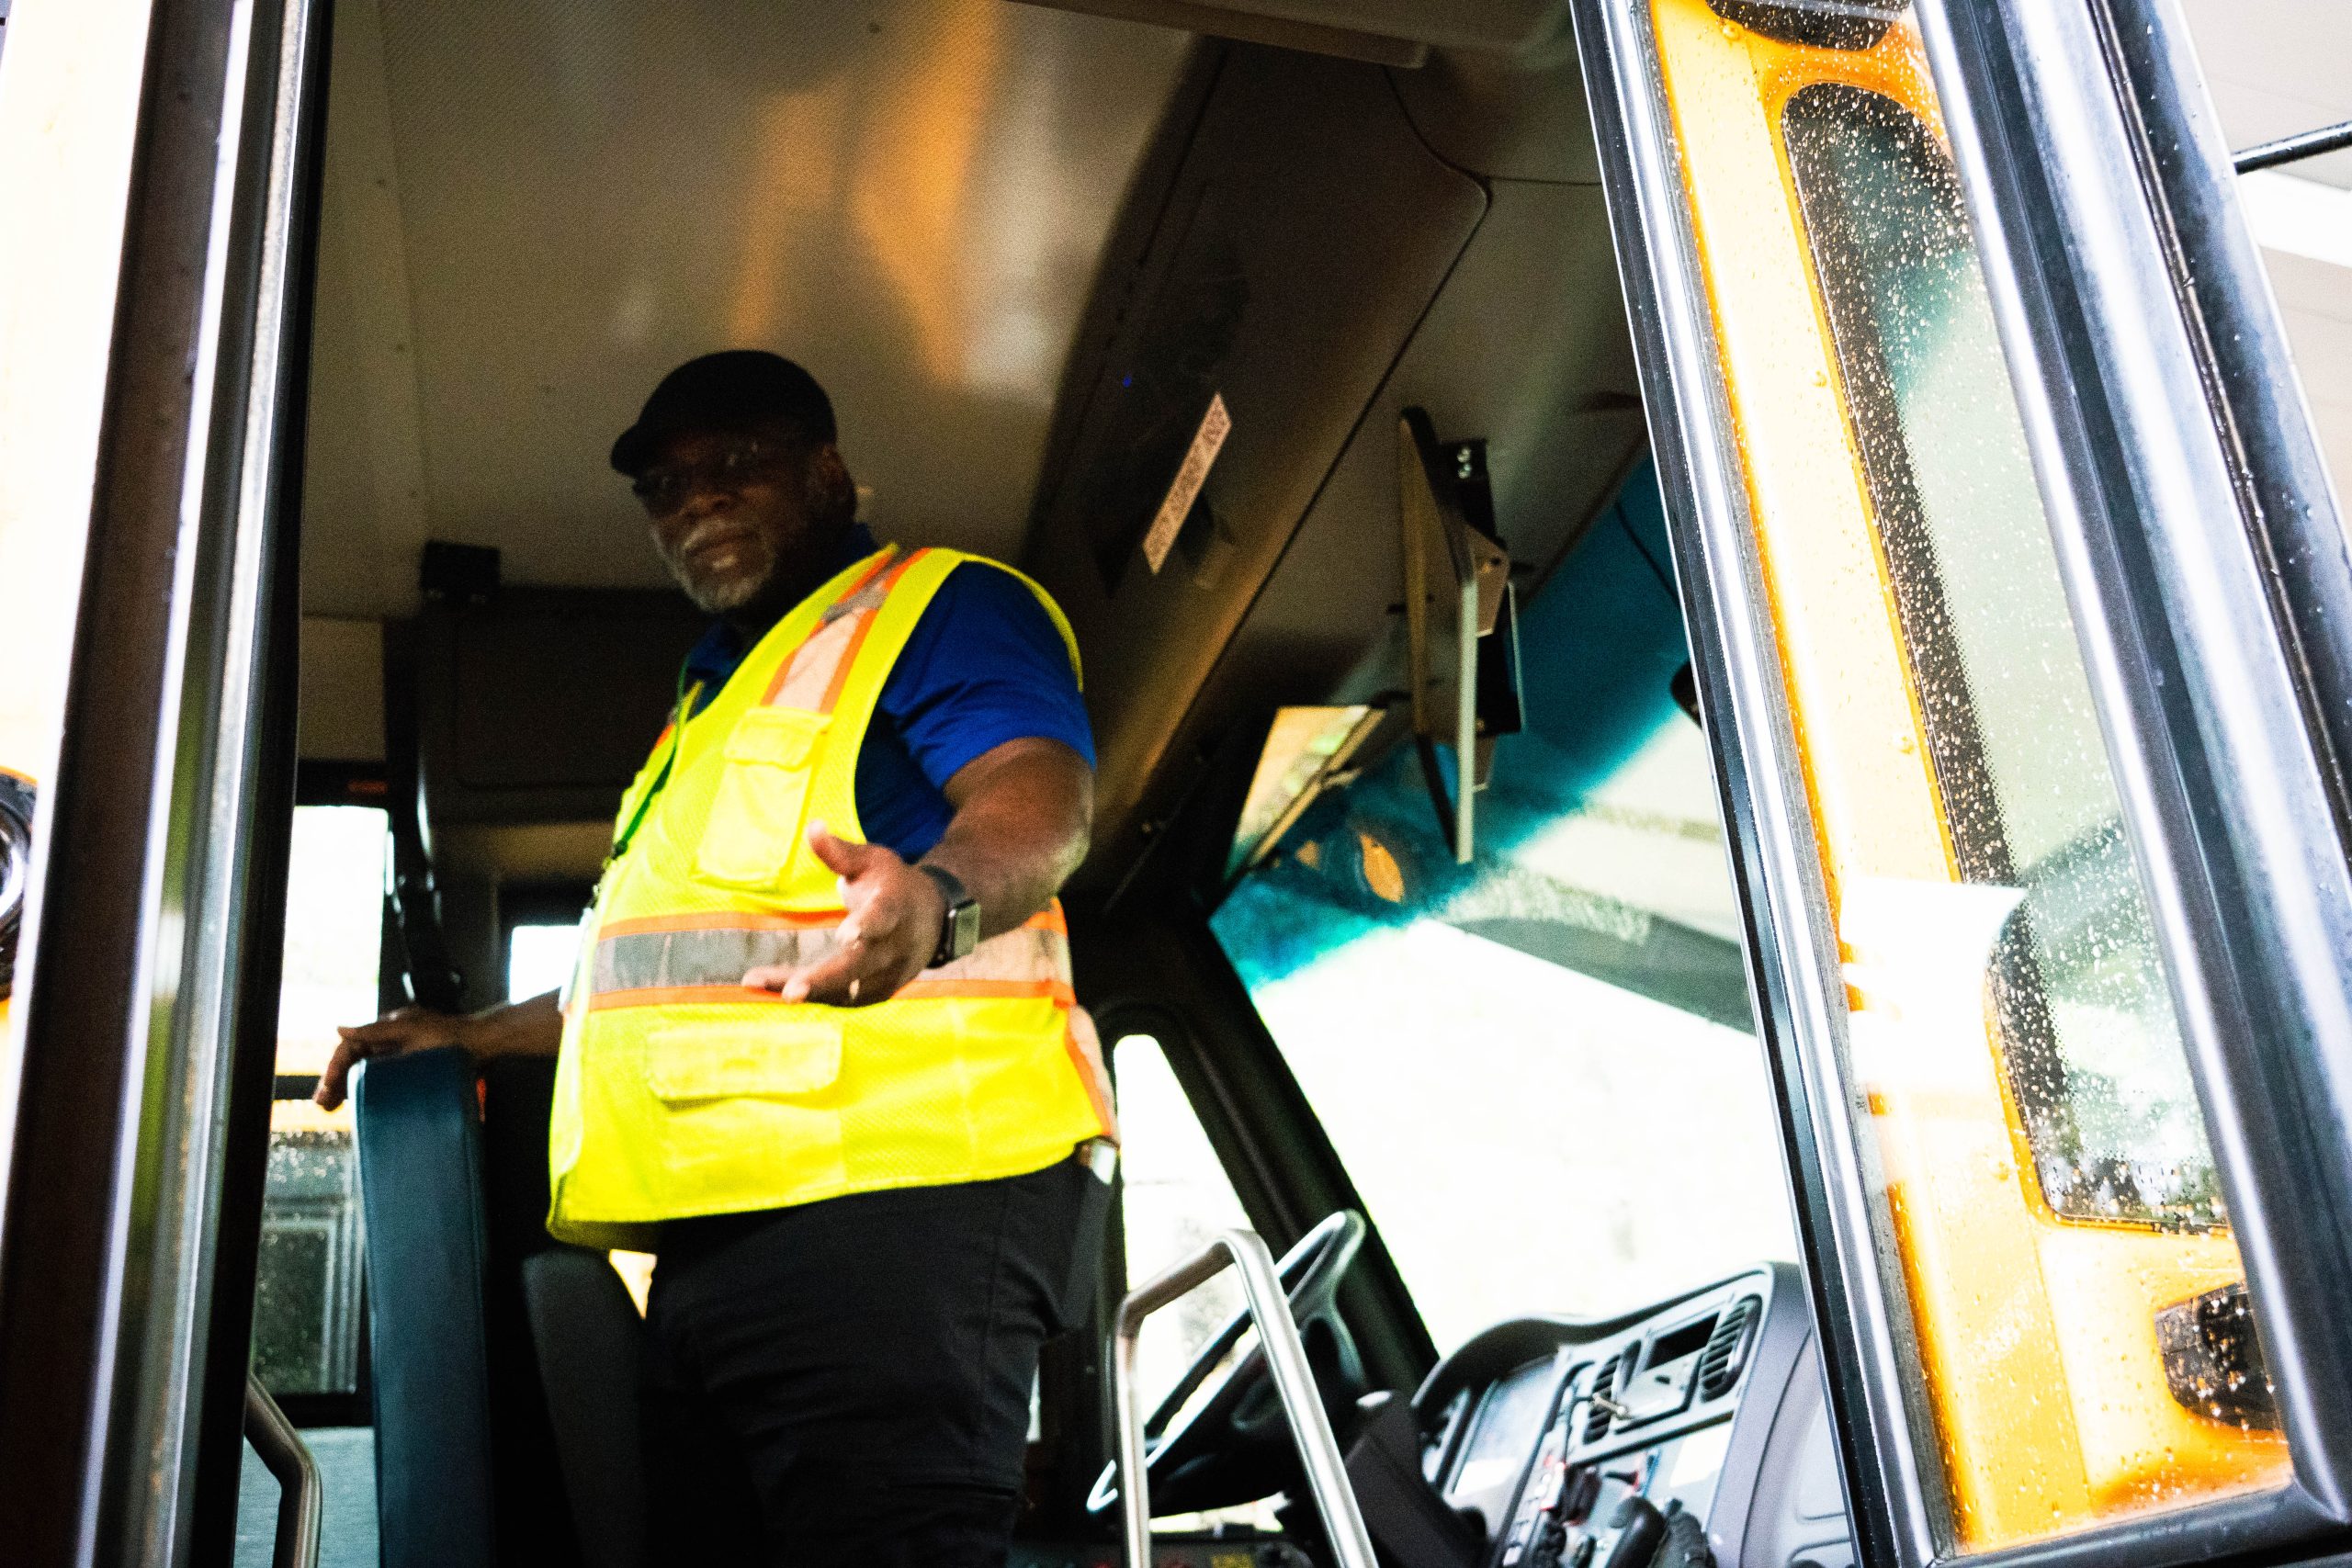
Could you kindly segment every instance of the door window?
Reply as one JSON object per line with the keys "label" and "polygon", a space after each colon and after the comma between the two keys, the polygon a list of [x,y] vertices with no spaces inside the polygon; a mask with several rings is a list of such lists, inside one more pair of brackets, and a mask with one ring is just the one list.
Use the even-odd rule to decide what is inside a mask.
{"label": "door window", "polygon": [[1987,1550],[2285,1481],[2290,1468],[2182,1036],[1969,224],[1917,34],[1898,6],[1823,46],[1726,3],[1647,0],[1753,524],[1752,548],[1798,752],[1830,927],[1842,964],[1843,1070],[1884,1271],[1905,1311],[1898,1356],[1917,1452],[1941,1473],[1937,1523],[1947,1546]]}
{"label": "door window", "polygon": [[[1118,1039],[1111,1048],[1122,1141],[1120,1163],[1125,1272],[1130,1290],[1194,1255],[1224,1230],[1252,1226],[1158,1038],[1132,1032]],[[1229,1268],[1145,1321],[1136,1342],[1136,1386],[1145,1411],[1154,1411],[1217,1330],[1245,1308],[1239,1280]],[[1272,1531],[1280,1528],[1272,1498],[1202,1513],[1157,1516],[1154,1529],[1177,1532],[1236,1527]],[[1227,1371],[1257,1347],[1255,1327],[1248,1327],[1186,1404],[1197,1408]]]}
{"label": "door window", "polygon": [[[1122,1136],[1122,1200],[1126,1275],[1131,1289],[1195,1254],[1223,1230],[1250,1227],[1249,1218],[1156,1038],[1131,1033],[1116,1041],[1113,1052]],[[1229,1269],[1147,1321],[1137,1344],[1137,1386],[1152,1404],[1172,1386],[1196,1350],[1244,1304],[1238,1280]]]}
{"label": "door window", "polygon": [[1786,143],[1822,289],[1951,858],[1962,885],[2010,890],[1987,977],[2006,1073],[2043,1203],[2063,1215],[2211,1232],[2225,1221],[2214,1170],[2066,604],[1951,167],[1925,124],[1892,97],[1825,83],[1795,95],[1783,116]]}
{"label": "door window", "polygon": [[273,1394],[288,1397],[352,1395],[358,1392],[362,1320],[362,1236],[352,1108],[325,1112],[306,1097],[337,1043],[336,1029],[378,1016],[387,827],[386,812],[368,807],[298,807],[292,828],[277,1065],[280,1095],[274,1101],[254,1311],[254,1371]]}

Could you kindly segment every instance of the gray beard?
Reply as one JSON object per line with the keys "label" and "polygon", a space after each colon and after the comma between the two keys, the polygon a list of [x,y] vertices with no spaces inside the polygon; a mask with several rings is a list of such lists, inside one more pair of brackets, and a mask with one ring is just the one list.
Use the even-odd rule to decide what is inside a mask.
{"label": "gray beard", "polygon": [[665,565],[684,593],[697,609],[706,615],[721,615],[741,608],[760,596],[775,578],[779,563],[772,558],[764,573],[754,575],[748,573],[718,581],[698,578],[687,566],[684,545],[691,541],[690,536],[677,553],[663,552]]}
{"label": "gray beard", "polygon": [[758,596],[764,586],[763,582],[733,579],[724,583],[702,583],[673,565],[673,575],[685,595],[699,612],[714,616],[721,615],[740,608]]}

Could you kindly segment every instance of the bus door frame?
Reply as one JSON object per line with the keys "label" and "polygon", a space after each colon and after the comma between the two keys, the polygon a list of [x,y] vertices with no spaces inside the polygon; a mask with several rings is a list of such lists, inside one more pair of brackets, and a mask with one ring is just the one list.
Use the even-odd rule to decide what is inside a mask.
{"label": "bus door frame", "polygon": [[[2278,377],[2286,344],[2175,0],[1918,0],[1919,22],[2132,838],[2293,1450],[2292,1484],[1973,1556],[1970,1562],[2038,1564],[2292,1559],[2343,1546],[2352,1514],[2352,892],[2341,759],[2352,750],[2352,561],[2299,392]],[[1571,0],[1747,945],[1751,989],[1776,1092],[1857,1546],[1871,1568],[1937,1562],[1935,1454],[1910,1421],[1901,1390],[1903,1284],[1879,1258],[1843,1076],[1842,978],[1794,733],[1753,550],[1748,501],[1644,0]]]}
{"label": "bus door frame", "polygon": [[[91,511],[56,779],[45,784],[29,970],[18,971],[21,1050],[0,1258],[0,1533],[14,1560],[77,1564],[228,1560],[233,1531],[270,1091],[294,759],[297,523],[329,6],[324,0],[153,0],[127,189],[106,180],[87,198],[127,201]],[[11,73],[46,63],[29,31],[12,41]]]}

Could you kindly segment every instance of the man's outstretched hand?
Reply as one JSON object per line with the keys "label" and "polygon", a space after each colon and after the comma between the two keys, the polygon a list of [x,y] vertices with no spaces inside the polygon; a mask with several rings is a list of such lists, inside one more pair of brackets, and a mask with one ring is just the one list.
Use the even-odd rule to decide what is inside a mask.
{"label": "man's outstretched hand", "polygon": [[750,970],[742,979],[745,987],[777,991],[786,1001],[808,1001],[837,1006],[867,1006],[888,999],[925,968],[936,949],[946,906],[937,884],[885,846],[844,840],[818,822],[810,826],[807,842],[819,859],[837,874],[845,913],[835,951],[808,966],[765,965]]}

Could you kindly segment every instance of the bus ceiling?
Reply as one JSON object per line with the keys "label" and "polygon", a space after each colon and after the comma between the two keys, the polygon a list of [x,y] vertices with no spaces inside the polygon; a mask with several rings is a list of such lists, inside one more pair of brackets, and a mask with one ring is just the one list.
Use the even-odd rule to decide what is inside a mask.
{"label": "bus ceiling", "polygon": [[[417,562],[428,538],[496,547],[509,585],[664,592],[668,580],[604,453],[653,379],[687,355],[726,344],[773,346],[807,362],[832,389],[867,517],[882,535],[1017,559],[1069,609],[1083,648],[1102,757],[1096,870],[1125,865],[1197,788],[1216,750],[1283,703],[1363,700],[1402,678],[1396,433],[1403,410],[1426,408],[1437,438],[1486,442],[1498,535],[1532,582],[1609,500],[1644,434],[1582,86],[1560,5],[1506,0],[1435,10],[1396,1],[1212,6],[1084,0],[1056,6],[974,0],[844,9],[722,5],[563,10],[553,21],[356,2],[338,6],[331,83],[305,503],[303,609],[314,621],[403,619],[419,610]],[[1149,537],[1214,404],[1227,425],[1195,492]],[[1340,34],[1410,41],[1411,67],[1314,43]]]}

